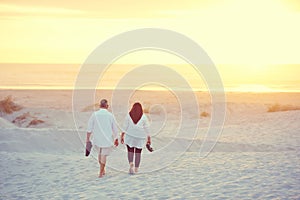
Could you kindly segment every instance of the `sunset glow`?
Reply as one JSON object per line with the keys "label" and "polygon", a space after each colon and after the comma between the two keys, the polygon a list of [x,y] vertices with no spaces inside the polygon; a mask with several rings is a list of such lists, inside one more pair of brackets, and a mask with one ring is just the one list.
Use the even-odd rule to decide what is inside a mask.
{"label": "sunset glow", "polygon": [[[222,1],[218,0],[208,1],[189,0],[184,2],[177,0],[170,3],[158,1],[132,1],[125,4],[118,1],[113,2],[97,1],[79,2],[71,4],[66,1],[42,1],[32,0],[28,1],[10,0],[0,1],[0,23],[1,27],[0,48],[0,61],[3,72],[5,63],[19,63],[76,64],[74,72],[78,72],[78,65],[82,64],[90,53],[99,45],[106,40],[117,34],[134,29],[151,27],[169,29],[185,35],[199,44],[207,53],[217,67],[225,85],[239,85],[246,90],[242,85],[261,85],[262,87],[248,87],[248,90],[267,90],[274,85],[278,86],[283,85],[300,83],[300,42],[299,38],[300,32],[300,2],[296,0],[236,0]],[[118,64],[152,64],[179,65],[186,64],[184,60],[165,52],[138,52],[127,55],[119,59]],[[186,68],[174,67],[177,71],[193,82],[195,74],[192,68]],[[6,67],[1,78],[1,88],[9,87],[7,75],[12,74],[14,69]],[[22,69],[17,71],[22,76]]]}

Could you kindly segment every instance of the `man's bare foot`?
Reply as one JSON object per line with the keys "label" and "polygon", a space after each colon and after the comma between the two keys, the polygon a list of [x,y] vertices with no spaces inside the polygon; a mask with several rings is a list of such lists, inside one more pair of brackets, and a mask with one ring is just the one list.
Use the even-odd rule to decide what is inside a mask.
{"label": "man's bare foot", "polygon": [[105,174],[105,164],[101,163],[100,162],[100,167],[99,178],[102,178]]}
{"label": "man's bare foot", "polygon": [[102,171],[102,173],[100,172],[98,177],[101,178],[105,175]]}

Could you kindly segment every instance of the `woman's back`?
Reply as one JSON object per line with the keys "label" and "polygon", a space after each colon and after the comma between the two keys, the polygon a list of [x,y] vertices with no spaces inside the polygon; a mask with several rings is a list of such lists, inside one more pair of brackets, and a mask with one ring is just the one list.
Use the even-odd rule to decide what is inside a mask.
{"label": "woman's back", "polygon": [[149,122],[147,117],[143,113],[139,121],[135,124],[130,115],[131,114],[128,114],[125,119],[124,126],[124,132],[129,135],[133,137],[140,138],[146,138],[149,134]]}

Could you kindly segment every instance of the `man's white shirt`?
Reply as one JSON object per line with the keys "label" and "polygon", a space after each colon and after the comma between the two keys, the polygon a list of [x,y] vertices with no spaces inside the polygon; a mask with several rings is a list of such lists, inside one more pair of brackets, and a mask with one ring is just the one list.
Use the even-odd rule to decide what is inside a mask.
{"label": "man's white shirt", "polygon": [[92,133],[92,141],[93,145],[97,145],[97,146],[102,148],[105,147],[109,147],[113,146],[114,142],[118,135],[118,130],[117,125],[113,116],[107,109],[101,109],[93,113],[89,120],[87,132]]}

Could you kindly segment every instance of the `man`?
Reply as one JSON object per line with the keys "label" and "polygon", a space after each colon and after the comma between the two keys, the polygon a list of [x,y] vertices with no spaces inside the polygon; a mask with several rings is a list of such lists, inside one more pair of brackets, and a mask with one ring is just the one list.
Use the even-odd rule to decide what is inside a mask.
{"label": "man", "polygon": [[90,142],[91,134],[93,134],[93,145],[96,150],[97,150],[98,154],[98,160],[100,165],[100,169],[99,178],[102,178],[105,174],[106,157],[110,154],[113,148],[113,145],[118,146],[118,129],[114,118],[112,114],[107,110],[109,105],[106,99],[102,99],[100,102],[100,109],[92,114],[92,115],[89,120],[88,125],[86,142]]}

